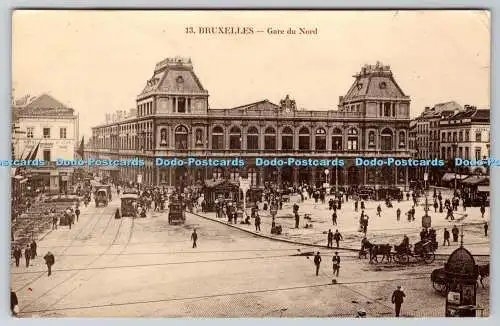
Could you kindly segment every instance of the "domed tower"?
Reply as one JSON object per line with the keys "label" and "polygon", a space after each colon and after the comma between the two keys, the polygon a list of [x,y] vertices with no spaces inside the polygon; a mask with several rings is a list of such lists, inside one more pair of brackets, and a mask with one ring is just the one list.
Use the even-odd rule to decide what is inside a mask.
{"label": "domed tower", "polygon": [[406,95],[397,83],[389,66],[378,62],[374,65],[367,65],[363,66],[360,72],[353,76],[356,79],[346,94],[340,97],[338,107],[340,112],[352,112],[361,113],[364,117],[385,119],[396,118],[409,118],[410,97]]}

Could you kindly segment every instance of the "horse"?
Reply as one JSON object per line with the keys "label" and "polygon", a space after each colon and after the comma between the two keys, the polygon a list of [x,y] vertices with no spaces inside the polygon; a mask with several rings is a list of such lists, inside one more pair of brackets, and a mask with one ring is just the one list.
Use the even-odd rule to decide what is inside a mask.
{"label": "horse", "polygon": [[483,283],[483,279],[489,277],[490,268],[489,263],[487,264],[478,266],[478,275],[479,281],[483,289],[485,287]]}
{"label": "horse", "polygon": [[374,260],[373,259],[377,262],[378,262],[377,255],[382,255],[381,263],[382,261],[383,263],[384,259],[388,262],[392,262],[391,249],[392,251],[392,246],[388,244],[382,244],[380,245],[374,245],[371,250],[370,253],[370,261]]}

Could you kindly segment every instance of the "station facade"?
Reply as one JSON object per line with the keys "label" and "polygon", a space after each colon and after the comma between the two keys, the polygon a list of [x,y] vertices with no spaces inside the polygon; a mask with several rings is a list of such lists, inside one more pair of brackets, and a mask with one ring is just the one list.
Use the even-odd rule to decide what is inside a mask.
{"label": "station facade", "polygon": [[[252,103],[225,109],[209,109],[209,94],[196,75],[191,60],[183,58],[168,58],[156,64],[153,74],[137,98],[136,115],[122,120],[104,124],[92,128],[92,140],[86,151],[87,157],[107,159],[144,159],[145,167],[117,167],[105,172],[111,176],[123,180],[136,180],[139,174],[143,183],[154,185],[177,186],[199,185],[209,180],[225,179],[236,182],[241,177],[249,178],[253,188],[262,188],[266,182],[290,185],[305,183],[318,186],[326,182],[335,185],[397,186],[401,188],[408,186],[408,167],[363,167],[355,166],[355,157],[374,158],[391,157],[405,159],[411,158],[408,137],[410,118],[410,98],[398,85],[389,66],[378,63],[374,65],[366,65],[354,76],[354,81],[345,95],[340,96],[337,107],[327,110],[298,110],[295,101],[288,94],[276,104],[266,99]],[[243,167],[160,167],[155,165],[154,157],[177,158],[195,157],[205,159],[230,158],[242,158],[248,163]],[[340,159],[345,162],[344,166],[317,167],[307,166],[257,167],[254,162],[257,157],[268,158]]]}

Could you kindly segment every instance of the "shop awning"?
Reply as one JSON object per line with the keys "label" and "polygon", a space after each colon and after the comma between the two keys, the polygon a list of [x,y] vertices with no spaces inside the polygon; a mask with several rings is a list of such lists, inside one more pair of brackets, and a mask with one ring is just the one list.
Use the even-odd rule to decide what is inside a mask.
{"label": "shop awning", "polygon": [[464,179],[468,177],[469,176],[464,174],[460,174],[450,173],[449,172],[444,174],[441,180],[445,182],[447,182],[455,180],[455,176],[456,174],[456,179],[459,180]]}
{"label": "shop awning", "polygon": [[490,186],[487,186],[482,185],[478,186],[477,190],[479,191],[477,192],[490,192]]}
{"label": "shop awning", "polygon": [[490,179],[486,176],[484,176],[472,175],[461,181],[462,184],[469,185],[477,185],[481,183],[485,182]]}

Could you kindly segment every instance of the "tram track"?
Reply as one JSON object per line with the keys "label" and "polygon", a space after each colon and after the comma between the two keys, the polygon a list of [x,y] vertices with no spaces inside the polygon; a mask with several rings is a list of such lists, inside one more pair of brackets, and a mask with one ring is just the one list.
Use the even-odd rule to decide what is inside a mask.
{"label": "tram track", "polygon": [[[110,250],[115,243],[118,236],[120,232],[121,227],[123,223],[123,219],[120,219],[120,222],[117,228],[117,230],[112,240],[105,250],[104,250],[87,264],[85,265],[84,269],[80,269],[71,275],[65,278],[60,282],[53,287],[49,289],[30,302],[21,309],[21,313],[27,309],[40,299],[59,288],[82,272],[88,270],[86,269],[90,267],[103,256],[106,252]],[[40,278],[42,276],[38,276],[34,281]],[[110,222],[106,225],[109,226]],[[113,218],[113,214],[112,216],[109,218]]]}

